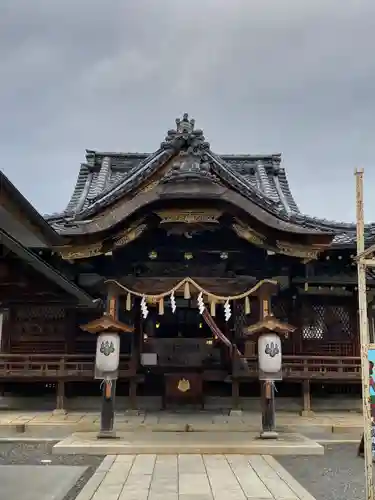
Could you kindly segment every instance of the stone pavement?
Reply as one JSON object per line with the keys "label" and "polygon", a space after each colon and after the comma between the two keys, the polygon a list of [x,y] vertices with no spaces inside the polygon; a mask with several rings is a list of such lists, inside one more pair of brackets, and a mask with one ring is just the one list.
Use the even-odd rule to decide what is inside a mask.
{"label": "stone pavement", "polygon": [[259,439],[259,433],[249,432],[177,432],[134,431],[130,432],[116,432],[117,439],[97,439],[97,433],[91,432],[74,433],[53,446],[53,454],[62,455],[86,455],[103,456],[108,455],[183,454],[224,454],[261,455],[324,455],[324,447],[313,440],[296,433],[280,433],[279,439]]}
{"label": "stone pavement", "polygon": [[[238,416],[230,416],[218,411],[197,411],[188,412],[145,412],[137,414],[117,413],[116,418],[116,429],[123,432],[139,430],[176,431],[260,431],[261,414],[254,412],[244,412]],[[55,414],[51,412],[28,412],[0,411],[0,437],[15,432],[28,432],[38,435],[69,434],[75,432],[82,432],[97,431],[99,427],[100,413],[85,413],[73,412],[66,414]],[[359,431],[363,428],[363,416],[355,412],[317,413],[308,417],[302,417],[295,413],[278,412],[276,416],[278,429],[290,432],[319,431],[337,432],[341,433]]]}
{"label": "stone pavement", "polygon": [[52,466],[36,465],[0,465],[0,500],[62,500],[88,467],[59,465]]}
{"label": "stone pavement", "polygon": [[267,455],[260,456],[244,455],[182,455],[110,455],[105,458],[101,465],[80,493],[76,500],[277,500],[315,500],[275,459]]}

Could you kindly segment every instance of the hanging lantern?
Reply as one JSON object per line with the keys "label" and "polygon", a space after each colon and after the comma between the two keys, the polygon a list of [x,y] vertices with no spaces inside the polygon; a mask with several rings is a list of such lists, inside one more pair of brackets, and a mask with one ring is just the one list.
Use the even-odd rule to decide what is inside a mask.
{"label": "hanging lantern", "polygon": [[282,358],[282,350],[281,341],[280,337],[276,334],[271,333],[269,334],[265,334],[260,336],[258,342],[259,369],[265,373],[270,374],[274,374],[280,372],[281,368]]}
{"label": "hanging lantern", "polygon": [[113,372],[117,370],[119,365],[120,345],[120,338],[118,334],[114,333],[107,332],[99,335],[97,339],[96,360],[96,368],[100,371],[105,373],[109,373]]}

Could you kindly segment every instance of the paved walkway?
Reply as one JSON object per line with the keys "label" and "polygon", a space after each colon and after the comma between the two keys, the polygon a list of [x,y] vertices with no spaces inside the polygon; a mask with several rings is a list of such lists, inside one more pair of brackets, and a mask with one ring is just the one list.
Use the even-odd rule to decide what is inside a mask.
{"label": "paved walkway", "polygon": [[[186,425],[191,430],[240,430],[259,429],[261,418],[259,413],[253,412],[244,412],[239,416],[229,416],[219,412],[208,412],[192,411],[188,413],[166,412],[150,412],[135,414],[117,413],[116,418],[116,427],[123,431],[149,428],[159,430],[186,430]],[[33,426],[43,425],[56,426],[66,425],[72,427],[71,431],[95,431],[99,425],[100,417],[98,412],[87,413],[73,412],[66,414],[55,414],[51,412],[28,412],[0,411],[0,427],[20,425]],[[363,418],[361,414],[348,412],[326,413],[320,413],[307,417],[302,417],[295,413],[278,412],[276,417],[278,427],[306,427],[344,428],[363,428]]]}
{"label": "paved walkway", "polygon": [[260,456],[250,455],[140,455],[108,455],[101,465],[78,496],[76,500],[277,500],[315,500],[275,459],[267,455]]}

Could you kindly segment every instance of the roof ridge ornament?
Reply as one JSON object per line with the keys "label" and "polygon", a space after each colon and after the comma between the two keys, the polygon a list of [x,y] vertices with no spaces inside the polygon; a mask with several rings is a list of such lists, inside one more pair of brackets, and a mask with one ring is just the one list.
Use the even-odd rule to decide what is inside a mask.
{"label": "roof ridge ornament", "polygon": [[189,119],[188,113],[184,113],[182,119],[176,117],[176,128],[168,131],[165,140],[161,144],[161,149],[172,149],[186,145],[190,149],[189,154],[194,148],[194,151],[201,150],[208,150],[210,146],[205,140],[202,129],[195,129],[195,119]]}
{"label": "roof ridge ornament", "polygon": [[188,113],[184,113],[183,116],[182,120],[178,118],[177,117],[175,121],[176,123],[176,130],[178,134],[186,134],[184,133],[190,134],[193,132],[195,125],[195,119],[190,119],[189,121],[189,117]]}

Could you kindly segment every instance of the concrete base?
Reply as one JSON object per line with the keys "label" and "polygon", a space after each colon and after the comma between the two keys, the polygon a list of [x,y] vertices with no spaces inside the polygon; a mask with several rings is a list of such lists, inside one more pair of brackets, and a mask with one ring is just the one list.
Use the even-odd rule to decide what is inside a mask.
{"label": "concrete base", "polygon": [[278,440],[263,440],[255,433],[230,432],[232,433],[210,432],[191,433],[187,432],[132,432],[118,433],[118,439],[97,439],[96,433],[76,433],[56,444],[53,449],[53,454],[121,455],[156,454],[216,454],[283,455],[324,455],[324,447],[314,441],[299,434],[281,433]]}
{"label": "concrete base", "polygon": [[117,439],[116,431],[112,430],[113,431],[99,431],[99,433],[97,435],[97,439]]}
{"label": "concrete base", "polygon": [[53,409],[52,415],[57,416],[62,416],[67,415],[67,411],[64,409],[55,409],[54,411]]}
{"label": "concrete base", "polygon": [[278,432],[274,431],[262,431],[260,434],[260,438],[263,439],[267,440],[268,439],[278,439],[279,435]]}
{"label": "concrete base", "polygon": [[229,416],[234,417],[242,417],[243,415],[243,411],[241,410],[232,410],[234,409],[230,410],[229,415]]}
{"label": "concrete base", "polygon": [[304,417],[312,417],[314,416],[314,412],[311,410],[301,410],[300,413],[301,416]]}

